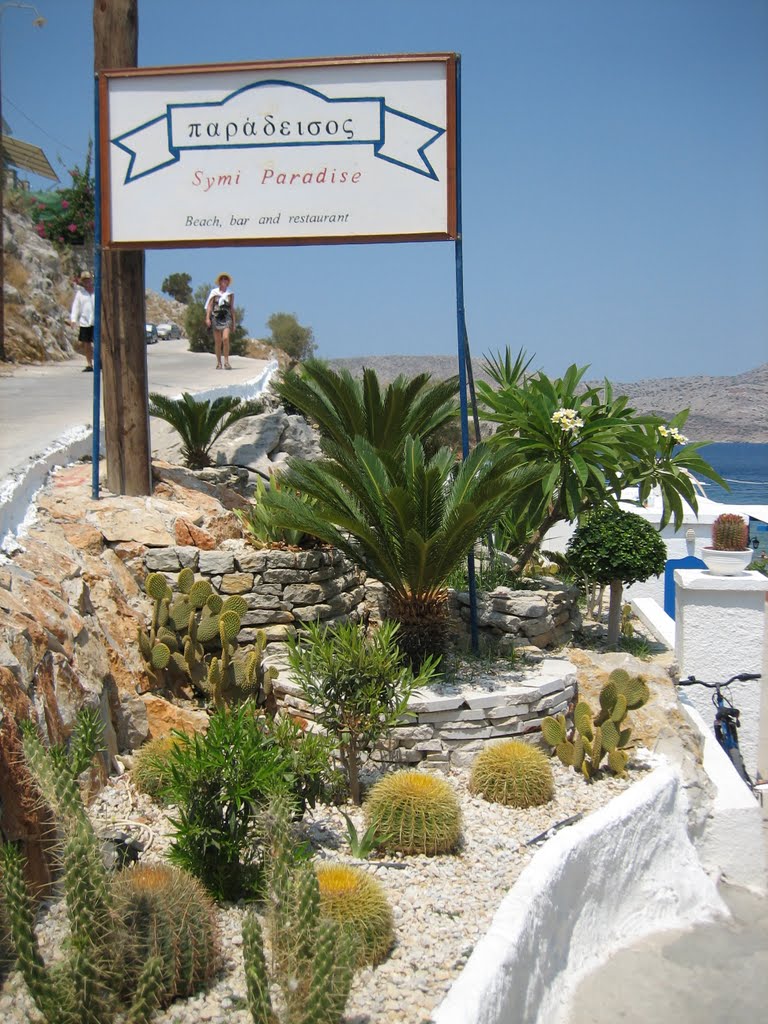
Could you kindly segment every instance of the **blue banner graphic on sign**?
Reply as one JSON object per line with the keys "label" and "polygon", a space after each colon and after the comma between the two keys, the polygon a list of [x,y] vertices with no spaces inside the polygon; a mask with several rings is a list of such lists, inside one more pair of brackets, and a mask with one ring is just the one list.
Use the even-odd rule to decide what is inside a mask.
{"label": "blue banner graphic on sign", "polygon": [[246,86],[233,92],[222,101],[167,105],[165,113],[111,140],[113,144],[130,155],[124,185],[178,162],[185,151],[334,145],[339,146],[371,145],[376,157],[437,181],[437,175],[425,153],[426,149],[445,133],[445,129],[387,105],[383,97],[359,97],[333,98],[306,86],[283,80],[267,80]]}

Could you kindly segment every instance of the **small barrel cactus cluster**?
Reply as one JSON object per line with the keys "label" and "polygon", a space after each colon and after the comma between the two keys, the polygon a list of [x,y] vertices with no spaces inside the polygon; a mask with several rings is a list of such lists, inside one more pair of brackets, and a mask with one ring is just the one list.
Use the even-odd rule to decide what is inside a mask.
{"label": "small barrel cactus cluster", "polygon": [[542,733],[547,743],[552,746],[562,763],[582,773],[587,780],[592,780],[601,769],[603,759],[607,757],[607,766],[615,774],[624,776],[628,760],[627,748],[631,745],[631,729],[624,726],[628,712],[642,707],[650,697],[648,686],[640,676],[630,676],[624,669],[615,669],[610,675],[599,696],[600,710],[595,716],[587,701],[579,701],[574,711],[574,727],[569,737],[565,715],[545,718],[542,723]]}
{"label": "small barrel cactus cluster", "polygon": [[554,792],[554,778],[548,757],[539,749],[521,740],[512,739],[490,745],[480,752],[473,762],[469,786],[471,792],[482,795],[487,801],[521,808],[526,808],[541,805],[552,799]]}
{"label": "small barrel cactus cluster", "polygon": [[242,618],[248,610],[245,600],[237,594],[222,599],[207,580],[196,580],[191,569],[185,568],[177,575],[175,595],[163,574],[157,572],[147,575],[144,591],[154,601],[149,633],[138,629],[139,647],[149,675],[158,689],[177,681],[188,682],[217,706],[251,697],[259,704],[268,703],[276,670],[265,668],[262,661],[267,635],[258,630],[256,641],[247,652],[239,651],[237,643]]}

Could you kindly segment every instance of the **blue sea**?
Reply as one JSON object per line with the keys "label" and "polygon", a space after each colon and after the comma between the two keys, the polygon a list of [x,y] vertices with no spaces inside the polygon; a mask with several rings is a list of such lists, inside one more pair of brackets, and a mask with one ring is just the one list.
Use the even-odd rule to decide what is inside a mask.
{"label": "blue sea", "polygon": [[[715,501],[732,504],[763,505],[768,507],[768,444],[736,443],[715,443],[699,449],[700,453],[727,482],[731,490],[727,491],[713,483],[706,486],[705,490],[708,497]],[[768,525],[753,519],[750,524],[750,540],[757,554],[768,554]]]}
{"label": "blue sea", "polygon": [[731,490],[727,491],[715,484],[707,484],[706,489],[707,496],[713,500],[726,503],[735,504],[768,505],[768,444],[736,443],[714,443],[699,449],[700,453],[727,482]]}

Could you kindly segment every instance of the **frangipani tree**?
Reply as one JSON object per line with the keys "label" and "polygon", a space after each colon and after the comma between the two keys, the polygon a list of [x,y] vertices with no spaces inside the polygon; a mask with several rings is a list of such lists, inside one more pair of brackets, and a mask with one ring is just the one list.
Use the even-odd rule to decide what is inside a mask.
{"label": "frangipani tree", "polygon": [[538,467],[540,482],[528,491],[505,518],[505,526],[517,549],[520,570],[540,544],[547,531],[559,521],[575,521],[584,510],[618,502],[622,492],[637,485],[639,502],[644,504],[654,486],[659,488],[662,500],[661,527],[673,520],[677,528],[682,520],[684,502],[696,511],[696,496],[690,473],[726,485],[697,451],[705,442],[690,444],[680,431],[689,412],[680,412],[669,425],[657,416],[636,414],[626,396],[616,395],[607,379],[602,386],[585,386],[583,379],[588,367],[570,366],[561,378],[551,378],[542,372],[526,377],[529,362],[522,351],[514,362],[509,351],[490,360],[487,368],[495,386],[481,380],[476,384],[484,418],[499,424],[491,443],[509,454],[513,465]]}

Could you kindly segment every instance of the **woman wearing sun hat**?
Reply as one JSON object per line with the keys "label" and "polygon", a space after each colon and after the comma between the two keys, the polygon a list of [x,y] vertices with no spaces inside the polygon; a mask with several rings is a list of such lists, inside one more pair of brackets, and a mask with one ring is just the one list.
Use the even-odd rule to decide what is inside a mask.
{"label": "woman wearing sun hat", "polygon": [[223,355],[223,367],[228,370],[232,368],[229,361],[230,337],[235,328],[235,320],[234,293],[230,290],[231,280],[230,274],[222,273],[217,276],[217,286],[211,290],[205,305],[206,319],[206,326],[213,329],[217,369],[222,369],[222,353]]}

